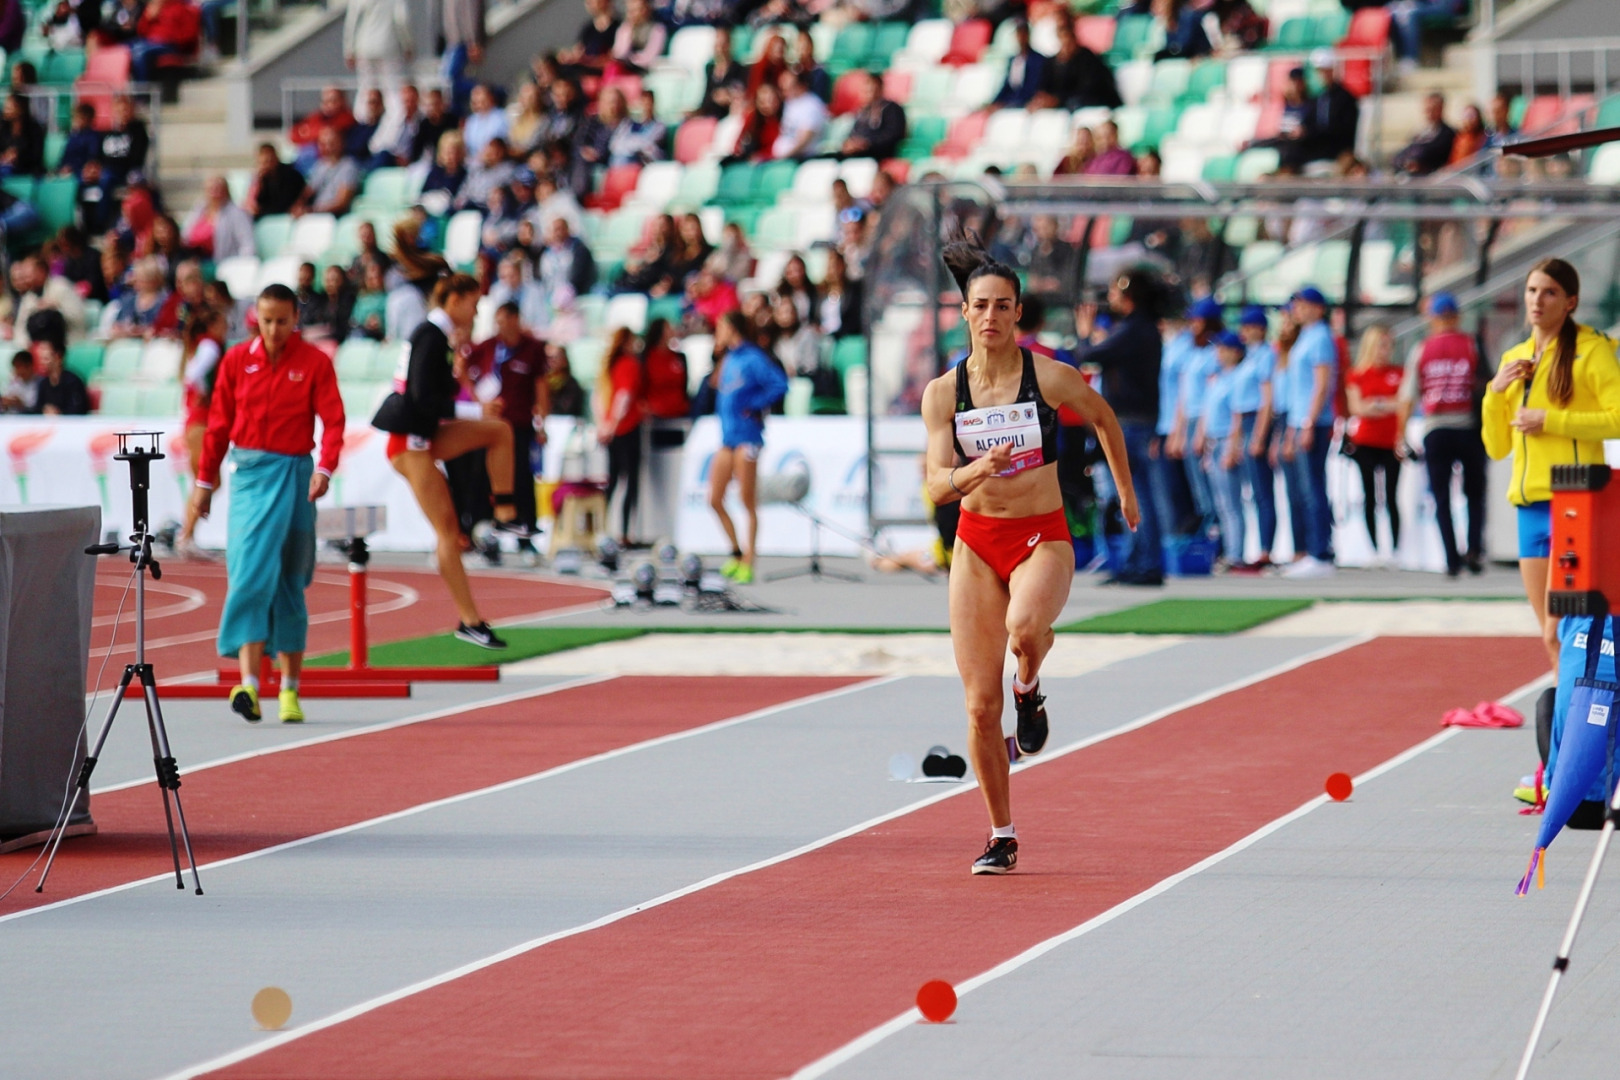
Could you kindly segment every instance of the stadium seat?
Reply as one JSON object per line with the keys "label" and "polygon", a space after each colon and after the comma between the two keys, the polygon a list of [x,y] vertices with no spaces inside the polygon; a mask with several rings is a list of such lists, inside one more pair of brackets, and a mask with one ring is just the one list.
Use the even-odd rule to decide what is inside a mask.
{"label": "stadium seat", "polygon": [[1266,91],[1269,63],[1263,56],[1247,54],[1236,57],[1229,62],[1226,69],[1226,89],[1228,100],[1235,103],[1247,103],[1257,101]]}
{"label": "stadium seat", "polygon": [[935,148],[936,156],[953,159],[959,159],[969,156],[981,141],[988,119],[987,115],[981,112],[974,112],[961,117],[950,125],[946,139]]}
{"label": "stadium seat", "polygon": [[1348,266],[1351,243],[1347,240],[1325,240],[1316,245],[1309,280],[1318,286],[1329,300],[1335,304],[1343,303],[1348,279]]}
{"label": "stadium seat", "polygon": [[450,217],[444,233],[445,238],[444,253],[446,259],[453,269],[469,269],[476,261],[479,249],[483,218],[481,211],[470,209],[460,211]]}
{"label": "stadium seat", "polygon": [[1071,114],[1062,109],[1043,109],[1030,114],[1026,149],[1040,155],[1050,156],[1053,151],[1061,156],[1071,140]]}
{"label": "stadium seat", "polygon": [[373,170],[366,178],[361,195],[369,205],[392,208],[407,208],[410,202],[408,169],[390,167]]}
{"label": "stadium seat", "polygon": [[1150,147],[1157,146],[1165,136],[1176,129],[1179,115],[1175,107],[1152,107],[1147,110],[1142,137],[1143,144]]}
{"label": "stadium seat", "polygon": [[134,417],[139,415],[139,390],[135,383],[108,381],[104,378],[99,385],[101,401],[99,411],[102,415],[121,417]]}
{"label": "stadium seat", "polygon": [[1115,39],[1116,21],[1111,15],[1082,15],[1076,21],[1076,36],[1081,44],[1101,56],[1106,56],[1112,48]]}
{"label": "stadium seat", "polygon": [[679,185],[670,206],[695,209],[709,201],[718,187],[721,169],[717,163],[704,162],[687,166],[681,175]]}
{"label": "stadium seat", "polygon": [[834,155],[840,152],[842,145],[853,129],[855,118],[851,115],[831,117],[816,145],[816,153],[820,155]]}
{"label": "stadium seat", "polygon": [[97,341],[82,341],[69,345],[65,360],[65,366],[88,382],[97,376],[102,369],[106,345]]}
{"label": "stadium seat", "polygon": [[909,121],[907,136],[898,151],[900,157],[912,161],[932,155],[934,148],[945,136],[947,128],[946,120],[939,116],[917,116]]}
{"label": "stadium seat", "polygon": [[293,224],[291,217],[287,215],[268,215],[259,219],[254,225],[255,247],[261,259],[271,259],[280,255],[287,246],[291,235]]}
{"label": "stadium seat", "polygon": [[1274,36],[1267,44],[1268,50],[1303,52],[1311,47],[1313,30],[1312,19],[1302,16],[1284,20],[1276,29]]}
{"label": "stadium seat", "polygon": [[1211,91],[1225,87],[1228,73],[1228,65],[1223,61],[1206,58],[1192,68],[1185,88],[1179,96],[1180,102],[1184,104],[1204,103],[1209,99]]}
{"label": "stadium seat", "polygon": [[1260,219],[1251,215],[1234,215],[1226,220],[1225,228],[1221,232],[1222,239],[1230,247],[1240,250],[1251,244],[1258,238]]}
{"label": "stadium seat", "polygon": [[948,109],[967,110],[979,109],[991,102],[1000,89],[1003,76],[1002,71],[987,64],[974,64],[959,67],[948,103]]}
{"label": "stadium seat", "polygon": [[251,296],[258,279],[260,259],[250,256],[235,256],[222,260],[215,264],[214,277],[225,284],[234,298],[244,298]]}
{"label": "stadium seat", "polygon": [[58,177],[49,177],[39,181],[35,194],[36,206],[41,218],[43,231],[53,236],[63,228],[74,223],[77,211],[78,180],[70,175]]}
{"label": "stadium seat", "polygon": [[1227,182],[1234,179],[1237,159],[1235,155],[1217,155],[1204,159],[1202,178],[1214,182]]}
{"label": "stadium seat", "polygon": [[182,350],[181,344],[177,339],[155,338],[146,343],[140,358],[139,378],[151,382],[169,381],[176,379],[180,373]]}
{"label": "stadium seat", "polygon": [[1351,20],[1349,11],[1330,9],[1313,17],[1311,23],[1311,36],[1310,45],[1315,48],[1325,48],[1334,46],[1346,36],[1350,28]]}
{"label": "stadium seat", "polygon": [[765,206],[774,205],[782,194],[792,189],[799,166],[798,162],[791,160],[766,162],[757,169],[752,196],[753,201]]}
{"label": "stadium seat", "polygon": [[1225,106],[1200,103],[1183,108],[1176,122],[1176,136],[1184,143],[1202,146],[1222,143],[1222,129],[1225,113]]}
{"label": "stadium seat", "polygon": [[1113,42],[1108,57],[1111,64],[1117,65],[1151,50],[1157,27],[1153,16],[1144,14],[1122,16],[1117,20]]}
{"label": "stadium seat", "polygon": [[661,161],[650,163],[640,169],[634,191],[628,194],[625,200],[652,210],[663,210],[678,194],[684,171],[683,166],[679,162]]}
{"label": "stadium seat", "polygon": [[585,386],[594,386],[600,375],[605,344],[600,338],[589,338],[569,343],[566,347],[570,370],[574,377]]}
{"label": "stadium seat", "polygon": [[1198,146],[1177,141],[1178,136],[1168,136],[1160,148],[1161,158],[1161,174],[1167,182],[1192,182],[1201,178],[1205,159],[1204,151]]}
{"label": "stadium seat", "polygon": [[757,166],[751,163],[738,163],[722,166],[718,188],[714,194],[712,202],[722,205],[743,205],[751,202]]}
{"label": "stadium seat", "polygon": [[1552,125],[1565,110],[1565,102],[1556,94],[1537,95],[1530,102],[1519,125],[1522,132],[1527,135],[1538,132]]}
{"label": "stadium seat", "polygon": [[904,46],[893,58],[893,63],[915,69],[937,64],[950,49],[955,27],[948,19],[924,19],[911,26]]}
{"label": "stadium seat", "polygon": [[1031,115],[1024,109],[1003,109],[990,113],[978,148],[994,157],[1007,154],[1015,154],[1026,147]]}
{"label": "stadium seat", "polygon": [[1620,126],[1620,94],[1613,94],[1603,100],[1598,109],[1594,126],[1598,128]]}
{"label": "stadium seat", "polygon": [[913,77],[908,112],[915,111],[936,112],[944,108],[950,97],[955,74],[955,69],[934,65],[916,72]]}
{"label": "stadium seat", "polygon": [[835,78],[864,65],[872,46],[875,34],[874,24],[867,22],[853,22],[839,30],[831,51],[826,57],[824,67]]}
{"label": "stadium seat", "polygon": [[865,66],[875,71],[885,71],[891,64],[894,56],[906,45],[911,28],[910,22],[891,21],[878,23],[865,60]]}
{"label": "stadium seat", "polygon": [[1358,284],[1363,302],[1376,305],[1403,305],[1411,303],[1414,297],[1413,286],[1393,283],[1391,279],[1397,256],[1396,246],[1392,240],[1367,240],[1362,245]]}
{"label": "stadium seat", "polygon": [[72,84],[82,76],[87,66],[86,52],[82,48],[52,53],[38,74],[40,84],[50,86],[63,86]]}
{"label": "stadium seat", "polygon": [[895,68],[891,68],[884,72],[882,79],[883,93],[885,98],[898,104],[905,105],[909,103],[914,77],[912,72]]}
{"label": "stadium seat", "polygon": [[833,115],[840,116],[852,113],[859,107],[859,87],[865,76],[858,71],[850,70],[839,75],[833,87],[830,109]]}
{"label": "stadium seat", "polygon": [[[1344,49],[1376,50],[1381,52],[1389,47],[1390,37],[1391,12],[1381,7],[1363,7],[1354,13],[1344,37],[1338,44]],[[1366,59],[1345,59],[1341,79],[1347,88],[1358,97],[1365,96],[1372,91],[1371,61]]]}
{"label": "stadium seat", "polygon": [[1133,150],[1137,147],[1143,145],[1143,134],[1146,124],[1146,109],[1140,106],[1127,105],[1113,111],[1113,119],[1118,129],[1120,145],[1125,148]]}
{"label": "stadium seat", "polygon": [[949,49],[941,60],[945,65],[960,66],[976,63],[989,44],[992,32],[991,24],[987,20],[974,18],[963,21],[955,27]]}
{"label": "stadium seat", "polygon": [[598,258],[616,259],[622,257],[641,237],[648,216],[637,208],[622,208],[607,216],[602,230],[592,246]]}
{"label": "stadium seat", "polygon": [[718,121],[711,117],[692,117],[681,124],[676,133],[674,147],[674,159],[683,164],[691,164],[701,160],[714,138]]}
{"label": "stadium seat", "polygon": [[304,214],[294,222],[283,252],[309,259],[313,259],[323,254],[331,247],[335,233],[336,219],[332,214]]}
{"label": "stadium seat", "polygon": [[366,381],[372,379],[372,367],[378,351],[378,343],[369,339],[353,338],[343,341],[336,352],[335,363],[336,372],[340,381],[347,382]]}
{"label": "stadium seat", "polygon": [[1188,86],[1191,75],[1192,66],[1190,61],[1178,59],[1165,59],[1152,64],[1152,79],[1142,103],[1152,106],[1162,106],[1174,103],[1181,97]]}
{"label": "stadium seat", "polygon": [[842,161],[838,177],[844,181],[851,195],[857,199],[863,199],[869,195],[873,181],[879,170],[877,161],[870,158],[855,158]]}
{"label": "stadium seat", "polygon": [[101,377],[103,383],[124,383],[136,378],[140,368],[144,342],[138,339],[124,338],[109,343],[103,355]]}
{"label": "stadium seat", "polygon": [[1275,148],[1252,148],[1243,152],[1239,157],[1235,171],[1235,179],[1241,182],[1252,183],[1271,173],[1275,172],[1279,164],[1280,155]]}
{"label": "stadium seat", "polygon": [[798,246],[798,210],[793,207],[774,206],[765,210],[756,223],[754,240],[758,251],[792,250]]}
{"label": "stadium seat", "polygon": [[292,288],[296,287],[298,270],[301,260],[292,255],[281,255],[262,261],[259,266],[257,277],[252,288],[245,293],[232,295],[251,295],[261,291],[270,284],[280,284]]}
{"label": "stadium seat", "polygon": [[1587,175],[1588,181],[1595,184],[1613,185],[1620,184],[1620,143],[1610,143],[1597,148],[1591,157]]}
{"label": "stadium seat", "polygon": [[834,347],[832,357],[832,366],[841,374],[856,366],[865,366],[867,359],[867,343],[864,337],[852,336],[838,339]]}
{"label": "stadium seat", "polygon": [[628,194],[636,189],[642,167],[634,164],[609,167],[598,190],[585,198],[585,206],[606,210],[617,209]]}
{"label": "stadium seat", "polygon": [[1120,63],[1115,69],[1116,86],[1123,102],[1132,106],[1141,104],[1147,95],[1152,84],[1155,64],[1150,60],[1131,60]]}
{"label": "stadium seat", "polygon": [[693,75],[701,76],[706,65],[713,58],[715,30],[708,26],[688,25],[680,28],[670,37],[666,56],[669,62],[682,68]]}
{"label": "stadium seat", "polygon": [[790,195],[795,201],[818,202],[830,199],[831,185],[838,175],[839,162],[827,159],[812,159],[801,164],[795,173]]}

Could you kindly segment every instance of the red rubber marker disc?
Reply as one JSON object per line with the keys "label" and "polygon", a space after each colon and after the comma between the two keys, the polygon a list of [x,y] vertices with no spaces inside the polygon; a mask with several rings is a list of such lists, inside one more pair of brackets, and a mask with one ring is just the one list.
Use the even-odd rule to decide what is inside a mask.
{"label": "red rubber marker disc", "polygon": [[952,1017],[957,1004],[957,996],[951,985],[942,980],[932,980],[922,985],[917,994],[916,1004],[926,1021],[933,1023],[942,1023]]}
{"label": "red rubber marker disc", "polygon": [[1340,772],[1331,775],[1326,779],[1325,789],[1328,796],[1335,801],[1342,802],[1350,798],[1353,790],[1353,781],[1348,774]]}

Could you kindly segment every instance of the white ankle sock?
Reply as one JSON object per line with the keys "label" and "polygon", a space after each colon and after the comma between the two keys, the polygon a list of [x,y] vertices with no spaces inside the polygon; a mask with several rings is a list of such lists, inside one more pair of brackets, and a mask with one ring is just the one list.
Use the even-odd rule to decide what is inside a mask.
{"label": "white ankle sock", "polygon": [[1039,679],[1038,674],[1033,682],[1026,684],[1022,683],[1015,674],[1012,685],[1015,692],[1022,694],[1027,693],[1034,689],[1039,683]]}
{"label": "white ankle sock", "polygon": [[297,692],[299,685],[299,676],[284,676],[281,681],[281,689]]}
{"label": "white ankle sock", "polygon": [[1016,839],[1016,829],[1011,823],[1007,826],[1003,827],[992,827],[992,838],[1005,838]]}
{"label": "white ankle sock", "polygon": [[250,675],[245,678],[244,685],[250,687],[254,692],[258,692],[260,688],[260,682],[258,676],[254,675]]}

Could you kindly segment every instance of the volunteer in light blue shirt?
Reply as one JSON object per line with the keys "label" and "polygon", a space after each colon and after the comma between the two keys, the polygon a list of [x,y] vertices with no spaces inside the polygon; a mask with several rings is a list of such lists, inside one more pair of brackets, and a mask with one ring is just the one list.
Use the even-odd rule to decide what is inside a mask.
{"label": "volunteer in light blue shirt", "polygon": [[1217,516],[1209,478],[1193,442],[1204,404],[1208,383],[1218,367],[1214,353],[1213,336],[1222,330],[1222,307],[1211,297],[1204,297],[1188,310],[1188,327],[1178,339],[1184,339],[1184,353],[1178,372],[1176,418],[1167,446],[1168,456],[1182,458],[1194,508],[1206,528]]}
{"label": "volunteer in light blue shirt", "polygon": [[[1328,307],[1324,295],[1313,286],[1305,286],[1292,297],[1291,311],[1301,333],[1290,351],[1288,369],[1290,438],[1294,455],[1290,465],[1298,477],[1298,489],[1304,500],[1304,556],[1284,572],[1294,577],[1324,577],[1333,574],[1332,511],[1327,492],[1326,463],[1333,432],[1333,402],[1338,364],[1338,349],[1326,320]],[[1296,536],[1296,550],[1301,547]]]}
{"label": "volunteer in light blue shirt", "polygon": [[1260,552],[1254,565],[1262,567],[1270,564],[1278,526],[1274,474],[1270,459],[1272,441],[1271,432],[1286,423],[1278,414],[1276,386],[1280,378],[1275,351],[1267,341],[1268,319],[1264,308],[1252,305],[1241,314],[1238,332],[1246,347],[1246,356],[1238,368],[1232,408],[1242,426],[1244,473],[1256,511]]}
{"label": "volunteer in light blue shirt", "polygon": [[1245,526],[1242,496],[1244,473],[1241,421],[1234,414],[1233,401],[1240,388],[1240,371],[1246,355],[1245,344],[1236,332],[1224,330],[1214,335],[1210,348],[1216,355],[1218,368],[1208,382],[1196,441],[1210,485],[1220,525],[1224,559],[1228,567],[1244,567]]}

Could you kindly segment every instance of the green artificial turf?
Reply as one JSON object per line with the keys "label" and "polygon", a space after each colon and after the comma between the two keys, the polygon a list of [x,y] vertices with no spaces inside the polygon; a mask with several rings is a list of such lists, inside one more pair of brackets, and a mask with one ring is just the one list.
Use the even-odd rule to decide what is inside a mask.
{"label": "green artificial turf", "polygon": [[1056,627],[1056,631],[1062,633],[1205,635],[1231,633],[1248,629],[1309,607],[1315,602],[1309,599],[1236,599],[1208,598],[1204,599],[1166,599],[1097,616]]}
{"label": "green artificial turf", "polygon": [[[502,629],[498,632],[508,641],[508,649],[496,651],[487,650],[459,640],[448,633],[372,646],[369,651],[369,664],[377,667],[400,666],[444,667],[508,663],[580,647],[641,636],[647,629],[631,627],[539,627]],[[347,651],[313,658],[307,662],[313,667],[339,667],[348,664]]]}

